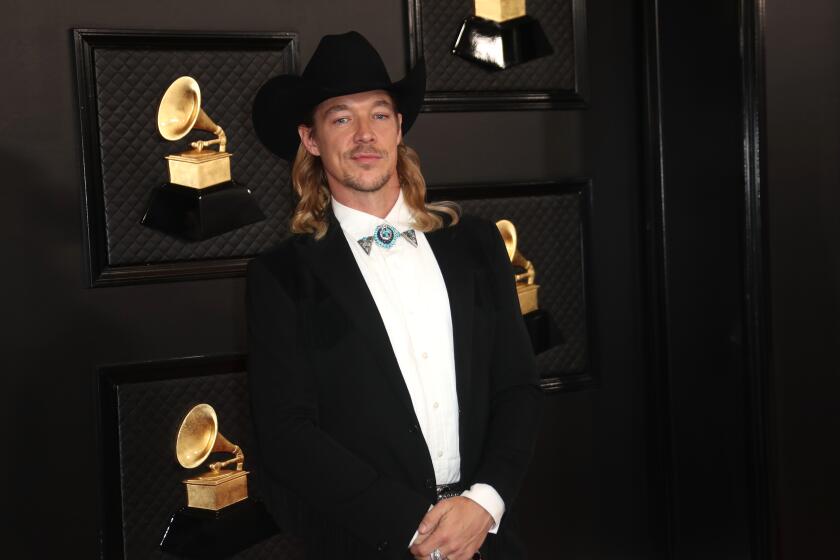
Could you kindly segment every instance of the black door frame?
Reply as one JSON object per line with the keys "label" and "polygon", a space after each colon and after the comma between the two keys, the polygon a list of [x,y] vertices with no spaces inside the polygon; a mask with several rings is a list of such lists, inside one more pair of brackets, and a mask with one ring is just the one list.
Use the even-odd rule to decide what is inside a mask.
{"label": "black door frame", "polygon": [[[771,414],[768,259],[766,186],[764,29],[766,0],[740,0],[738,4],[738,33],[740,80],[740,140],[743,147],[743,203],[740,208],[742,228],[740,239],[742,291],[741,296],[741,329],[732,342],[741,352],[745,391],[742,420],[747,428],[746,454],[741,458],[748,476],[748,525],[742,538],[749,542],[750,558],[760,560],[777,558],[774,483],[770,424]],[[653,525],[658,534],[656,557],[672,559],[679,558],[677,518],[681,508],[679,474],[675,472],[674,423],[682,412],[671,405],[670,387],[674,376],[681,373],[671,368],[671,316],[675,312],[669,288],[669,225],[667,216],[669,185],[665,167],[669,152],[668,138],[663,134],[663,96],[672,92],[663,92],[662,51],[674,46],[663,44],[661,8],[666,0],[642,0],[643,114],[643,125],[645,154],[642,199],[644,226],[647,347],[650,396],[649,430]],[[709,29],[710,40],[714,40],[715,30]]]}

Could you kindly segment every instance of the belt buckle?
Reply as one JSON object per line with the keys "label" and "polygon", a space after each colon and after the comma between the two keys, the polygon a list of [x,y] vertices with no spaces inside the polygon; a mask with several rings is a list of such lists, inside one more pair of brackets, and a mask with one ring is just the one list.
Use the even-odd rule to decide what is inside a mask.
{"label": "belt buckle", "polygon": [[442,500],[447,499],[461,494],[457,489],[456,484],[448,484],[440,485],[436,487],[436,497],[438,502]]}

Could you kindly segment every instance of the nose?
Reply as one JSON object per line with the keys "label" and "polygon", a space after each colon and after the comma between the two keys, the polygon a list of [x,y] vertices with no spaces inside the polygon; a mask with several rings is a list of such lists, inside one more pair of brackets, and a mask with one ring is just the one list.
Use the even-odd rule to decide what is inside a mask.
{"label": "nose", "polygon": [[359,143],[369,143],[375,141],[375,136],[370,123],[365,119],[357,119],[357,125],[354,137],[354,140]]}

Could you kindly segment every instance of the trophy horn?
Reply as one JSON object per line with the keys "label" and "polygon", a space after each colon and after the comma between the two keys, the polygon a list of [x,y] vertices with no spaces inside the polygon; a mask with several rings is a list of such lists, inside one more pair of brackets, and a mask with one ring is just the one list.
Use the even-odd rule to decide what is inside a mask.
{"label": "trophy horn", "polygon": [[176,456],[180,464],[186,468],[195,468],[205,461],[212,452],[225,452],[234,454],[234,458],[221,462],[214,463],[208,466],[215,473],[219,473],[222,468],[236,462],[236,470],[242,470],[244,461],[244,454],[238,446],[232,443],[218,431],[218,419],[214,409],[208,404],[199,404],[192,408],[184,418],[179,429],[176,441]]}
{"label": "trophy horn", "polygon": [[208,131],[217,136],[215,140],[192,142],[191,146],[200,151],[205,147],[214,144],[219,144],[219,152],[224,152],[226,148],[226,136],[222,128],[213,121],[201,107],[201,93],[200,88],[196,80],[189,76],[182,76],[175,80],[166,90],[159,105],[157,119],[159,132],[167,140],[173,141],[181,139],[194,129]]}
{"label": "trophy horn", "polygon": [[521,267],[525,272],[515,275],[515,281],[519,283],[523,281],[530,285],[534,283],[536,274],[534,265],[521,254],[517,249],[517,233],[514,224],[508,220],[503,219],[496,222],[496,225],[502,236],[510,261],[513,266]]}
{"label": "trophy horn", "polygon": [[495,223],[500,232],[506,247],[510,261],[511,259],[512,262],[516,253],[517,237],[516,230],[514,224],[508,220],[504,219]]}

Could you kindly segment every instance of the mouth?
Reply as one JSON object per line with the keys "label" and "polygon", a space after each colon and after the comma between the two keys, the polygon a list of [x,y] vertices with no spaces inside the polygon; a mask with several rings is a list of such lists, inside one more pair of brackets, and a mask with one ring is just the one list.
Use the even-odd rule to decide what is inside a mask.
{"label": "mouth", "polygon": [[376,152],[360,152],[350,155],[351,159],[359,163],[371,163],[378,160],[382,159],[382,155]]}

